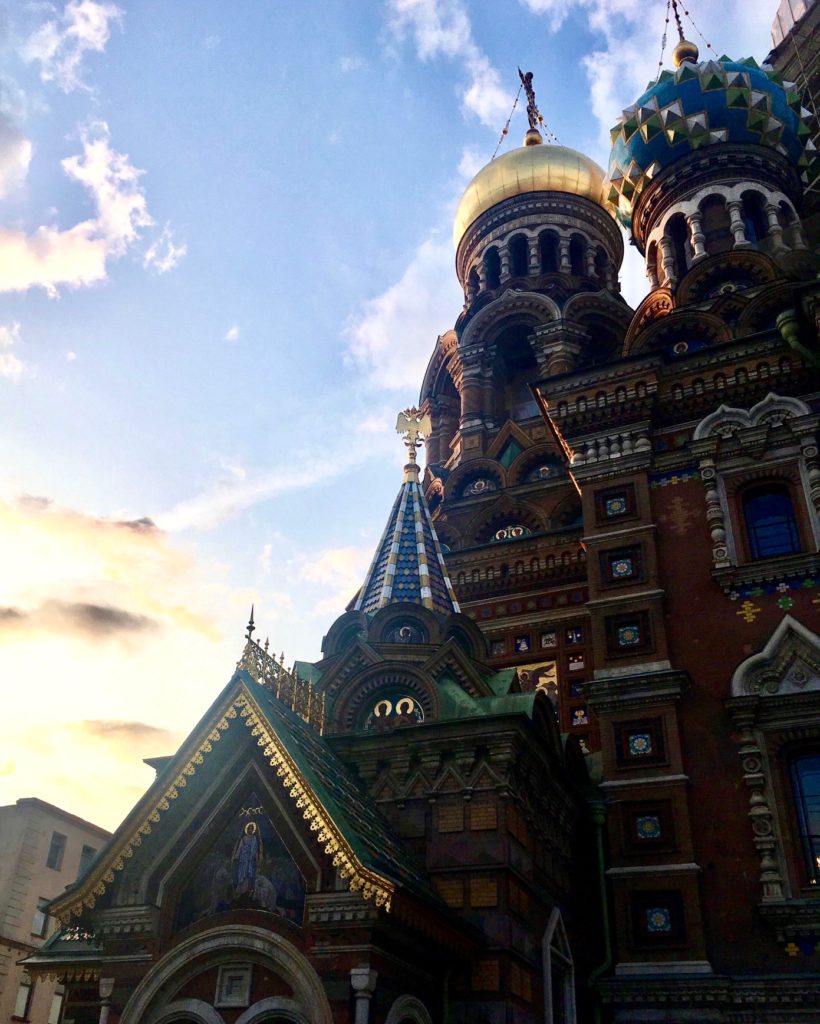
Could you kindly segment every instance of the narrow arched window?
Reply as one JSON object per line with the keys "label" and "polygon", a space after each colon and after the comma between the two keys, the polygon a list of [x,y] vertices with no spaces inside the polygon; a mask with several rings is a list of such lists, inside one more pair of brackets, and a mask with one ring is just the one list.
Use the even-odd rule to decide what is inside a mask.
{"label": "narrow arched window", "polygon": [[486,284],[489,289],[494,289],[500,286],[500,275],[501,267],[499,254],[497,248],[492,248],[487,251],[484,258],[485,274]]}
{"label": "narrow arched window", "polygon": [[809,880],[811,885],[817,885],[820,881],[820,754],[813,753],[795,757],[791,763],[791,778],[800,835]]}
{"label": "narrow arched window", "polygon": [[509,245],[510,270],[513,277],[521,277],[528,275],[529,256],[528,239],[522,235],[517,235],[510,240]]}
{"label": "narrow arched window", "polygon": [[559,268],[559,244],[557,236],[552,232],[544,232],[539,237],[539,246],[541,269],[542,273],[546,273],[557,272]]}
{"label": "narrow arched window", "polygon": [[747,491],[743,497],[743,512],[751,558],[754,560],[800,552],[799,536],[792,501],[788,488],[783,484],[767,484]]}

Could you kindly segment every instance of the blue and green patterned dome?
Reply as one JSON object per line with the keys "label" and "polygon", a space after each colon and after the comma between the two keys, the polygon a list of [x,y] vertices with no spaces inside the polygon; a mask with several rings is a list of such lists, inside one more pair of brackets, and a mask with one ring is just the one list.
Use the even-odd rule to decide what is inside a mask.
{"label": "blue and green patterned dome", "polygon": [[664,71],[631,108],[627,108],[611,131],[612,146],[605,195],[623,226],[630,227],[634,205],[643,188],[666,167],[693,150],[724,142],[761,145],[778,151],[803,172],[817,159],[808,124],[809,112],[802,107],[796,85],[785,81],[773,68],[761,68],[752,57],[736,62],[723,55],[717,60],[700,63],[684,61],[676,71]]}

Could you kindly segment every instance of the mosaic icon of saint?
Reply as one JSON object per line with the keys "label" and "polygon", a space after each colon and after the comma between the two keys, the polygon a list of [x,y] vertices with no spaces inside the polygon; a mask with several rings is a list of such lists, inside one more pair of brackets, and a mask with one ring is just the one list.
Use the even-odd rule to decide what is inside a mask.
{"label": "mosaic icon of saint", "polygon": [[256,823],[252,821],[246,824],[243,834],[238,841],[235,847],[232,858],[234,878],[234,891],[237,896],[247,893],[253,895],[255,887],[256,878],[263,855],[261,836]]}

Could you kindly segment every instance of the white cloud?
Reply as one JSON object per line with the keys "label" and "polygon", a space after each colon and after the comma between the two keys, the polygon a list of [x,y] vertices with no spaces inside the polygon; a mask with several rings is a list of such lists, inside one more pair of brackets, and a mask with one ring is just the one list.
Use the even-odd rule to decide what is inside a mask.
{"label": "white cloud", "polygon": [[240,466],[223,468],[223,477],[198,495],[180,502],[169,510],[155,518],[159,526],[167,531],[208,530],[231,518],[244,509],[283,493],[307,488],[336,477],[345,472],[356,458],[365,457],[360,453],[344,452],[337,455],[329,452],[322,456],[302,455],[291,459],[291,469],[277,468],[269,471],[251,472]]}
{"label": "white cloud", "polygon": [[418,58],[424,62],[440,57],[459,62],[463,67],[467,80],[462,97],[464,108],[473,113],[486,125],[496,128],[503,124],[511,108],[514,94],[503,87],[499,73],[475,41],[469,17],[461,0],[388,0],[389,26],[396,37],[403,39],[409,34],[414,41]]}
{"label": "white cloud", "polygon": [[77,357],[76,352],[72,351],[68,351],[66,354],[66,361],[71,362],[76,361]]}
{"label": "white cloud", "polygon": [[58,295],[58,285],[86,286],[106,279],[108,261],[122,256],[139,237],[140,229],[152,223],[139,179],[142,172],[132,166],[127,155],[111,150],[108,126],[103,122],[94,122],[81,132],[82,153],[63,160],[61,165],[68,177],[82,184],[90,194],[95,206],[95,216],[64,230],[43,224],[30,234],[16,228],[0,230],[0,292],[23,291],[33,287],[43,287],[51,297]]}
{"label": "white cloud", "polygon": [[32,145],[30,140],[25,137],[14,117],[5,112],[0,112],[0,198],[5,197],[21,186],[27,175],[32,155]]}
{"label": "white cloud", "polygon": [[187,253],[187,244],[175,245],[173,238],[173,233],[167,222],[159,237],[154,240],[144,254],[143,263],[145,267],[153,266],[159,273],[163,274],[174,268]]}
{"label": "white cloud", "polygon": [[18,384],[27,367],[11,349],[20,341],[20,323],[15,321],[7,325],[0,325],[0,378],[4,378]]}
{"label": "white cloud", "polygon": [[111,24],[121,22],[123,13],[114,3],[91,0],[68,0],[61,17],[47,22],[31,35],[22,48],[22,56],[27,61],[40,63],[40,77],[43,82],[55,82],[66,94],[78,88],[86,88],[81,77],[83,57],[89,52],[103,53],[110,37]]}
{"label": "white cloud", "polygon": [[366,67],[366,62],[361,56],[341,56],[339,59],[339,66],[341,71],[345,73],[349,73]]}
{"label": "white cloud", "polygon": [[238,341],[240,334],[240,328],[238,324],[233,324],[227,330],[223,338],[224,341],[232,343]]}
{"label": "white cloud", "polygon": [[330,548],[303,556],[295,567],[300,580],[319,586],[322,595],[314,606],[315,614],[323,616],[341,614],[346,605],[361,586],[374,554],[373,546],[368,545]]}
{"label": "white cloud", "polygon": [[379,295],[367,301],[359,314],[347,327],[345,333],[349,342],[347,358],[367,372],[372,383],[379,387],[402,391],[415,396],[438,334],[449,328],[460,308],[463,298],[455,275],[452,243],[448,234],[440,233],[432,234],[419,245],[400,279]]}

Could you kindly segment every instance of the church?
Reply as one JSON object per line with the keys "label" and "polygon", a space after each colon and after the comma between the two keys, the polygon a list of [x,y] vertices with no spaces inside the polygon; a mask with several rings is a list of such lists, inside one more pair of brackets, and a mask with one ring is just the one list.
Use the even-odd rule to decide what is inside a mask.
{"label": "church", "polygon": [[[398,417],[409,460],[362,587],[323,637],[321,661],[287,667],[256,640],[253,612],[236,671],[175,755],[151,761],[157,778],[80,878],[48,907],[63,927],[24,963],[32,977],[56,976],[66,988],[64,1019],[75,1024],[598,1024],[803,1024],[820,1019],[820,464],[817,439],[820,396],[817,158],[799,88],[771,65],[724,56],[704,61],[682,32],[671,62],[613,125],[608,171],[574,149],[544,142],[531,74],[521,76],[530,124],[522,145],[495,158],[468,184],[454,217],[455,268],[465,299],[454,326],[436,339],[417,405]],[[648,294],[635,310],[620,295],[623,230],[645,260]]]}

